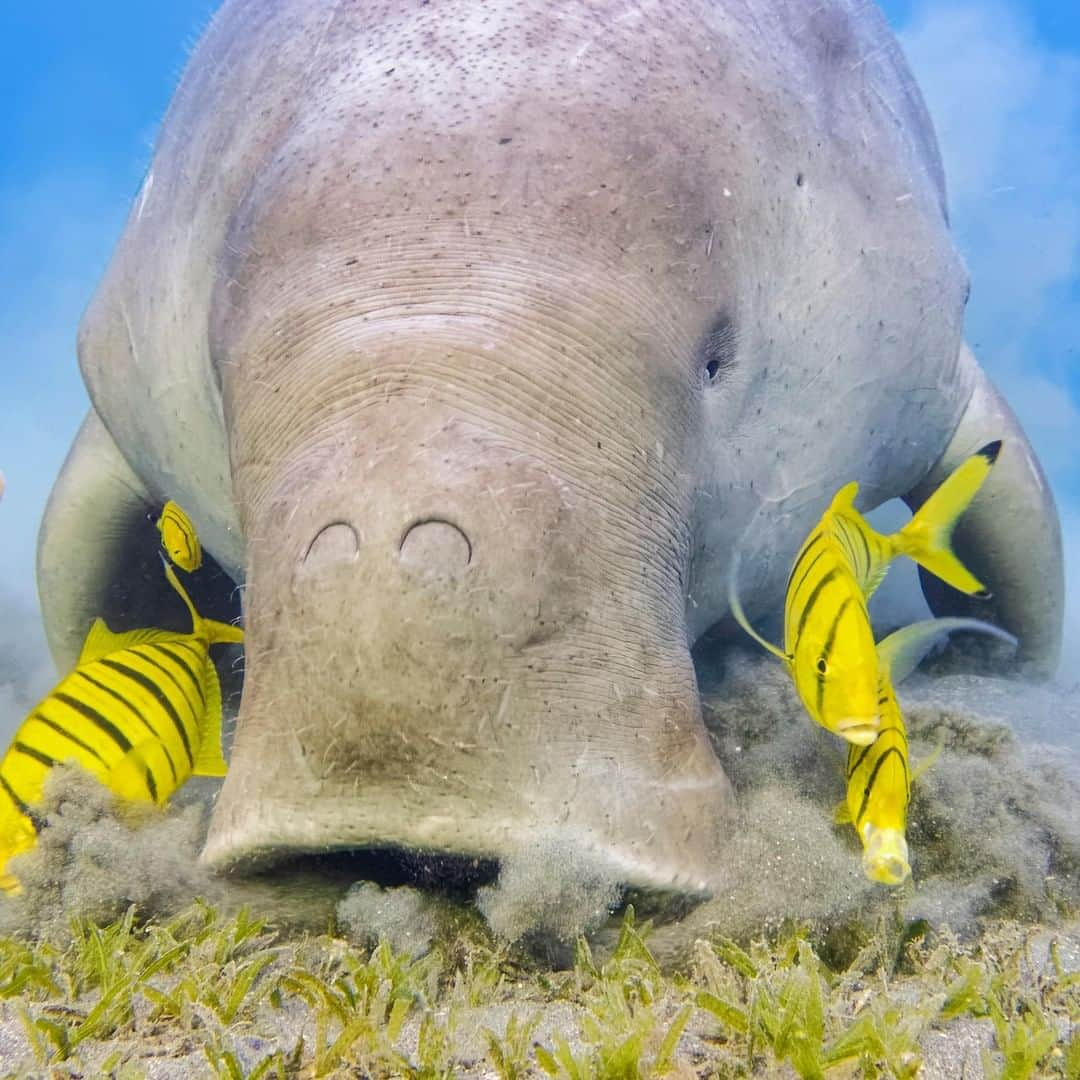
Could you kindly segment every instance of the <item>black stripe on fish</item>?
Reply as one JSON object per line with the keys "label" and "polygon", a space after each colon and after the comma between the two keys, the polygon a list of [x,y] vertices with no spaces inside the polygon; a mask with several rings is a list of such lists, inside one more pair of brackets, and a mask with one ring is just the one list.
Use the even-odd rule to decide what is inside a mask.
{"label": "black stripe on fish", "polygon": [[12,748],[16,751],[37,761],[48,768],[52,768],[58,765],[59,761],[35,747],[29,745],[18,740],[13,743]]}
{"label": "black stripe on fish", "polygon": [[809,578],[819,560],[828,553],[828,548],[823,548],[811,561],[805,569],[799,580],[793,587],[789,588],[788,595],[793,599],[797,596],[798,592]]}
{"label": "black stripe on fish", "polygon": [[180,683],[175,674],[164,665],[147,654],[140,646],[136,652],[139,657],[159,670],[165,675],[176,688],[181,697],[190,708],[194,705],[188,693]]}
{"label": "black stripe on fish", "polygon": [[143,725],[160,744],[164,752],[175,783],[179,783],[179,776],[174,762],[166,744],[157,730],[141,712],[136,705],[114,688],[94,678],[85,671],[77,671],[76,673],[98,689],[111,696],[126,707]]}
{"label": "black stripe on fish", "polygon": [[860,824],[862,819],[866,812],[869,799],[877,778],[878,774],[884,763],[892,754],[900,758],[906,777],[907,773],[907,766],[902,753],[896,747],[890,747],[875,764],[864,790],[863,798],[858,813],[855,817],[854,822],[857,828]]}
{"label": "black stripe on fish", "polygon": [[902,739],[906,747],[907,744],[906,731],[900,726],[895,724],[883,726],[879,732],[879,737],[889,732],[896,732],[898,736]]}
{"label": "black stripe on fish", "polygon": [[809,553],[824,537],[824,533],[818,532],[818,534],[805,545],[798,557],[789,574],[788,583],[789,588],[800,566]]}
{"label": "black stripe on fish", "polygon": [[173,507],[167,506],[163,511],[161,518],[162,527],[169,521],[174,525],[182,540],[188,561],[190,561],[193,554],[192,537],[189,525]]}
{"label": "black stripe on fish", "polygon": [[35,830],[40,832],[44,824],[43,819],[22,799],[4,776],[0,772],[0,785],[20,814],[29,819]]}
{"label": "black stripe on fish", "polygon": [[[860,766],[868,753],[877,743],[877,739],[881,739],[889,732],[896,732],[903,740],[905,747],[907,746],[906,732],[898,725],[893,724],[881,728],[875,742],[865,746],[859,747],[852,745],[849,755],[846,779],[849,781]],[[856,760],[852,763],[851,757],[857,752]]]}
{"label": "black stripe on fish", "polygon": [[[861,747],[857,747],[853,745],[849,754],[849,760],[846,778],[849,781],[861,765],[866,756],[872,748],[873,743]],[[851,754],[857,752],[855,763],[851,763]]]}
{"label": "black stripe on fish", "polygon": [[[175,661],[186,673],[190,679],[193,687],[199,698],[201,706],[205,709],[205,699],[201,683],[195,672],[183,656],[179,654],[169,645],[154,643],[149,646]],[[196,652],[193,646],[186,646]],[[176,645],[184,645],[179,641]]]}
{"label": "black stripe on fish", "polygon": [[40,712],[34,712],[30,718],[44,724],[61,736],[65,738],[90,754],[99,761],[102,765],[107,767],[107,763],[93,747],[67,730],[60,724]]}
{"label": "black stripe on fish", "polygon": [[[839,623],[845,612],[852,602],[851,597],[846,596],[837,611],[829,630],[824,646],[822,654],[827,661],[831,654],[834,645]],[[816,695],[817,701],[817,715],[821,716],[825,686],[824,676],[818,675]]]}
{"label": "black stripe on fish", "polygon": [[125,754],[132,748],[132,743],[120,729],[103,715],[91,706],[75,697],[64,692],[58,691],[53,694],[55,699],[71,708],[90,721],[100,730],[116,743]]}
{"label": "black stripe on fish", "polygon": [[161,689],[149,678],[141,672],[119,661],[104,656],[99,662],[134,682],[152,695],[165,710],[180,737],[190,764],[195,764],[188,734],[175,708]]}
{"label": "black stripe on fish", "polygon": [[801,638],[806,622],[813,607],[825,586],[837,577],[838,570],[835,566],[825,574],[818,582],[809,596],[801,614],[795,635],[796,641]]}

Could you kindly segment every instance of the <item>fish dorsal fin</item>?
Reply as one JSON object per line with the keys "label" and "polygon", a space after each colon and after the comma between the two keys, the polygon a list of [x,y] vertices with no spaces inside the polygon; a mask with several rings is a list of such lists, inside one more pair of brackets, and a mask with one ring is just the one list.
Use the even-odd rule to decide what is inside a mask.
{"label": "fish dorsal fin", "polygon": [[859,491],[859,482],[851,481],[836,492],[829,507],[830,511],[837,512],[847,510],[855,510],[854,501]]}
{"label": "fish dorsal fin", "polygon": [[103,619],[97,617],[91,626],[78,660],[80,665],[89,663],[121,650],[145,644],[174,640],[178,636],[172,632],[156,629],[141,629],[117,633],[109,630]]}
{"label": "fish dorsal fin", "polygon": [[980,632],[1007,642],[1015,646],[1018,639],[1002,629],[984,621],[971,618],[951,617],[920,621],[895,631],[877,644],[877,651],[880,664],[889,674],[893,685],[901,682],[914,670],[936,642],[948,634],[958,630]]}
{"label": "fish dorsal fin", "polygon": [[193,768],[193,775],[218,777],[226,775],[227,767],[222,751],[222,703],[220,685],[214,663],[207,657],[204,670],[205,674],[204,690],[205,698],[205,710],[200,722],[200,741]]}
{"label": "fish dorsal fin", "polygon": [[741,559],[737,548],[729,571],[728,588],[728,596],[730,609],[735,619],[745,632],[759,644],[786,664],[790,664],[791,659],[785,652],[762,637],[751,625],[742,607],[737,590],[737,577]]}

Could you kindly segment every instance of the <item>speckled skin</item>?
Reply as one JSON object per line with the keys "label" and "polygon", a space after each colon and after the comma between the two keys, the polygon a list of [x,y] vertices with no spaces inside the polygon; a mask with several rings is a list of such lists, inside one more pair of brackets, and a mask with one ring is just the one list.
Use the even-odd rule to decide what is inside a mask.
{"label": "speckled skin", "polygon": [[[110,537],[151,498],[176,497],[197,524],[205,547],[245,585],[246,683],[230,772],[216,810],[205,857],[217,865],[302,850],[385,843],[498,857],[544,833],[595,852],[629,882],[702,888],[722,863],[731,793],[703,729],[688,645],[726,614],[726,573],[736,544],[745,544],[743,590],[750,613],[778,605],[791,555],[836,488],[857,477],[864,507],[919,490],[962,439],[983,436],[985,377],[960,346],[966,275],[948,236],[940,161],[924,106],[880,13],[860,0],[684,2],[229,0],[211,24],[185,72],[119,247],[80,329],[80,362],[95,407],[57,485],[42,535],[39,577],[50,641],[61,664],[69,660],[110,572]],[[998,494],[1030,527],[1053,577],[1061,565],[1052,500],[1014,483]],[[1036,628],[1053,654],[1061,613],[1022,585],[1006,620]],[[1004,459],[1038,469],[1012,420]],[[1011,574],[1018,559],[999,551],[988,580]]]}

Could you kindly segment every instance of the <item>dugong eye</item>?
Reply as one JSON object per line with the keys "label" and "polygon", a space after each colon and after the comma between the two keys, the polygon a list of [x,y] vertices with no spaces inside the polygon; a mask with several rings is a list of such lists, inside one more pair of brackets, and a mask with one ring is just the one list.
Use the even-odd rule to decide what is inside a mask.
{"label": "dugong eye", "polygon": [[735,364],[736,340],[736,332],[731,318],[724,313],[715,318],[703,337],[698,350],[699,357],[704,369],[707,385],[713,385],[719,382],[724,373],[730,370]]}
{"label": "dugong eye", "polygon": [[828,673],[828,663],[823,655],[816,660],[816,669],[819,675],[824,676]]}

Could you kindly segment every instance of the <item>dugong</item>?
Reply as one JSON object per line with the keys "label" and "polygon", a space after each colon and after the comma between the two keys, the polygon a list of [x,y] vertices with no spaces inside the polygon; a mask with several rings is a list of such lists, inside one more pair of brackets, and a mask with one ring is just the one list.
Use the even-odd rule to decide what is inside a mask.
{"label": "dugong", "polygon": [[631,885],[697,891],[717,880],[732,828],[732,793],[703,725],[690,646],[725,618],[728,566],[740,551],[742,597],[751,616],[779,610],[792,555],[837,488],[857,478],[864,510],[898,496],[915,506],[958,461],[991,438],[1005,439],[1004,453],[958,535],[960,553],[995,593],[990,615],[1023,641],[1023,662],[1044,673],[1056,665],[1062,622],[1062,543],[1053,499],[1027,438],[961,338],[968,279],[949,235],[941,162],[923,101],[880,12],[859,0],[226,0],[190,58],[116,251],[79,327],[78,357],[92,405],[55,485],[39,537],[39,588],[50,647],[61,671],[71,668],[88,625],[125,569],[124,540],[168,497],[189,511],[206,548],[243,589],[246,674],[230,763],[202,857],[213,867],[242,869],[309,852],[369,848],[499,861],[541,842],[590,856]]}

